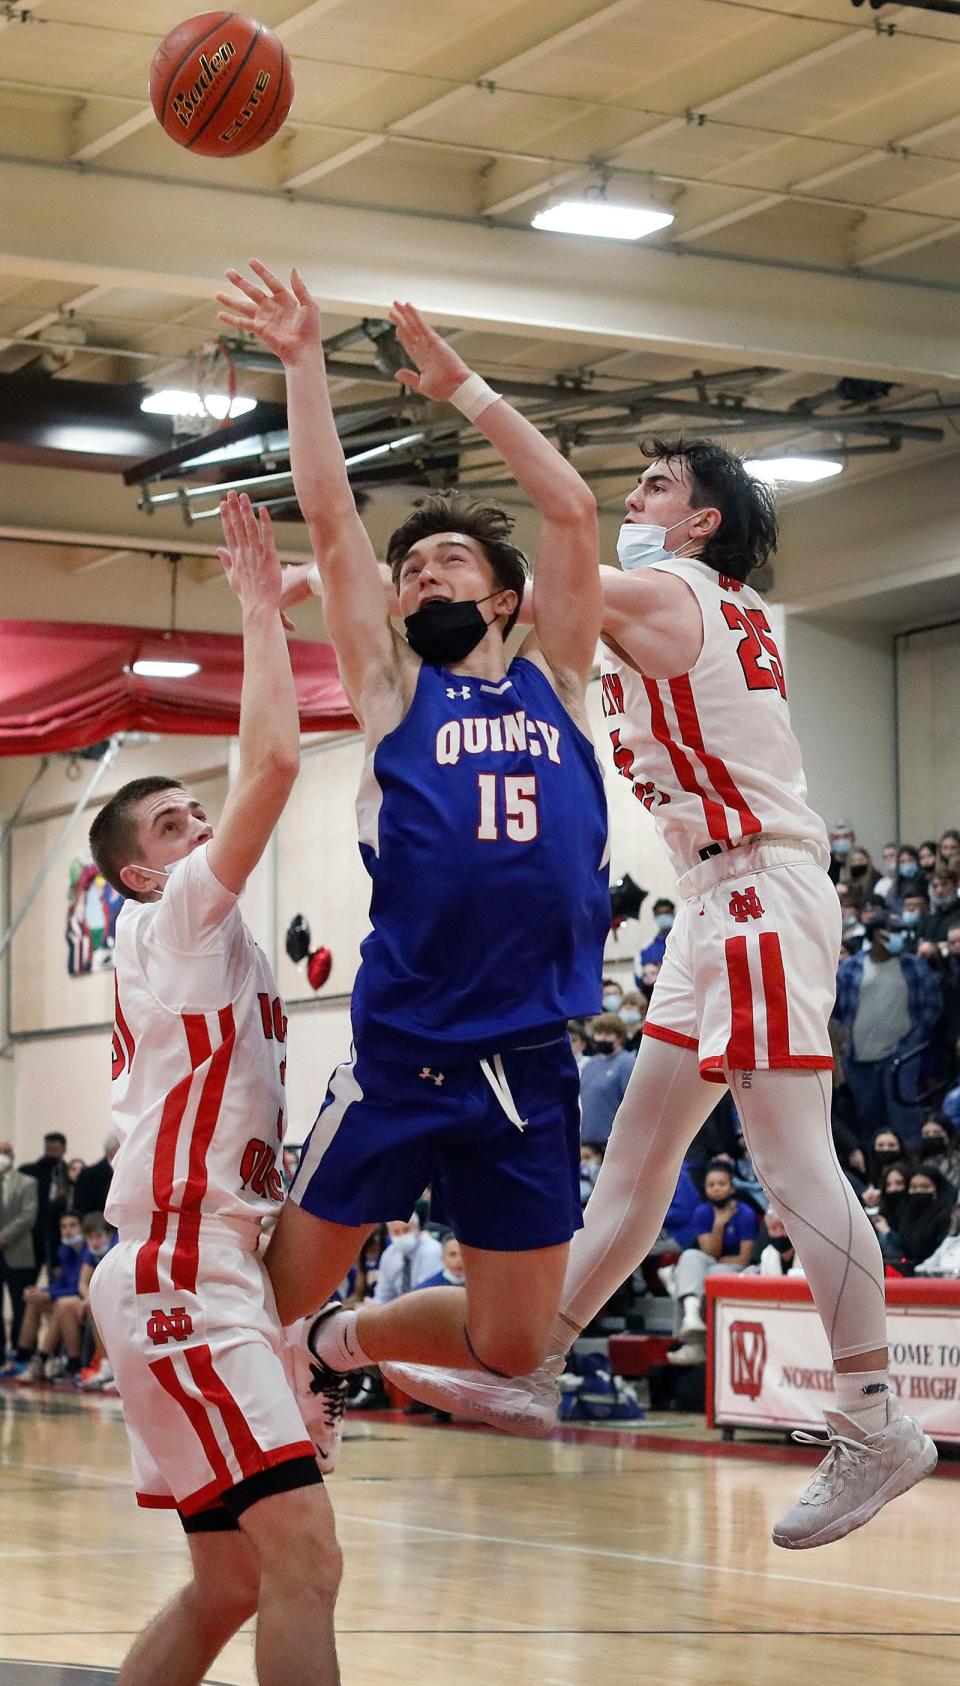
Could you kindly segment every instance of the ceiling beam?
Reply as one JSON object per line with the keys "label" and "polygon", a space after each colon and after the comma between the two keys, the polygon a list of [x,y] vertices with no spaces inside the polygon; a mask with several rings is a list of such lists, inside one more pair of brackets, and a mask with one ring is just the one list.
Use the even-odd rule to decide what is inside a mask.
{"label": "ceiling beam", "polygon": [[[363,155],[383,145],[394,135],[404,135],[408,130],[431,120],[462,100],[465,94],[475,92],[477,84],[496,83],[534,63],[556,48],[565,46],[625,13],[636,9],[636,0],[611,0],[606,4],[566,27],[552,32],[527,49],[481,72],[471,81],[451,89],[394,120],[382,130],[348,146],[320,161],[303,169],[283,182],[285,189],[297,189],[336,171]],[[416,75],[416,69],[408,66],[405,72]]]}
{"label": "ceiling beam", "polygon": [[69,167],[8,158],[0,171],[0,274],[115,287],[212,301],[224,269],[248,255],[236,231],[256,228],[261,254],[280,269],[298,261],[325,309],[349,316],[382,316],[395,296],[412,296],[433,320],[519,335],[579,339],[602,347],[668,350],[675,355],[744,361],[901,381],[960,379],[960,342],[956,334],[956,290],[888,283],[838,272],[767,265],[489,226],[477,221],[290,200],[283,194],[154,180],[94,167],[80,173]]}
{"label": "ceiling beam", "polygon": [[[768,90],[799,73],[814,68],[861,45],[861,34],[845,32],[842,36],[785,63],[696,106],[695,117],[717,115],[756,93]],[[521,205],[569,181],[583,177],[588,168],[585,163],[565,171],[555,172],[512,193],[492,198],[483,208],[484,214],[493,217],[502,216]],[[654,144],[687,127],[691,117],[684,113],[625,139],[603,157],[604,166],[615,166],[617,159],[626,151]]]}

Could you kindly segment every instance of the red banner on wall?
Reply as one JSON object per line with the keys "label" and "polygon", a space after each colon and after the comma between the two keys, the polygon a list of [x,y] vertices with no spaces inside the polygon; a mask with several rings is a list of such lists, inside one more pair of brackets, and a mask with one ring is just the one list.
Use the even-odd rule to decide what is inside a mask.
{"label": "red banner on wall", "polygon": [[[187,632],[173,634],[130,626],[0,620],[0,756],[27,755],[84,748],[117,732],[133,730],[169,734],[229,736],[237,733],[242,675],[242,642],[239,635]],[[290,652],[303,733],[355,728],[356,722],[341,686],[333,647],[319,642],[290,641]],[[131,672],[136,660],[189,660],[199,663],[199,672],[182,680],[143,678]]]}

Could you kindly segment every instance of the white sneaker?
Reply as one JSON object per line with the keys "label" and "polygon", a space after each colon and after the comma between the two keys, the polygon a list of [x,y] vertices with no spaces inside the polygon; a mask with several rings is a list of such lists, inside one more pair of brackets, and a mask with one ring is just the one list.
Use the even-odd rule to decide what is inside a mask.
{"label": "white sneaker", "polygon": [[335,1371],[315,1356],[310,1338],[317,1324],[341,1308],[338,1301],[324,1308],[317,1317],[304,1319],[284,1330],[288,1340],[284,1355],[285,1369],[306,1427],[316,1449],[319,1467],[324,1475],[332,1473],[337,1466],[342,1436],[342,1423],[349,1383],[347,1375]]}
{"label": "white sneaker", "polygon": [[676,1264],[671,1264],[658,1269],[657,1274],[660,1281],[669,1296],[673,1297],[675,1292],[676,1270]]}
{"label": "white sneaker", "polygon": [[697,1303],[691,1298],[685,1305],[679,1331],[680,1339],[692,1335],[706,1335],[706,1326]]}
{"label": "white sneaker", "polygon": [[666,1355],[667,1362],[676,1366],[690,1366],[705,1363],[706,1352],[704,1344],[693,1341],[689,1341],[668,1351]]}
{"label": "white sneaker", "polygon": [[106,1358],[102,1358],[99,1366],[96,1372],[85,1380],[80,1381],[79,1386],[83,1391],[99,1392],[105,1390],[107,1386],[113,1386],[115,1379],[112,1367]]}
{"label": "white sneaker", "polygon": [[380,1365],[381,1373],[405,1393],[434,1408],[453,1415],[483,1422],[508,1434],[539,1437],[547,1434],[555,1427],[560,1398],[559,1380],[566,1363],[566,1354],[546,1358],[544,1364],[528,1376],[502,1379],[480,1370],[445,1370],[430,1366],[388,1362]]}
{"label": "white sneaker", "polygon": [[772,1538],[776,1544],[791,1549],[804,1549],[836,1541],[869,1521],[886,1503],[907,1491],[935,1469],[939,1458],[933,1442],[914,1419],[904,1415],[896,1397],[887,1398],[887,1425],[868,1435],[851,1417],[839,1412],[826,1412],[827,1440],[798,1430],[792,1438],[800,1442],[828,1446],[827,1454],[796,1504],[775,1525]]}

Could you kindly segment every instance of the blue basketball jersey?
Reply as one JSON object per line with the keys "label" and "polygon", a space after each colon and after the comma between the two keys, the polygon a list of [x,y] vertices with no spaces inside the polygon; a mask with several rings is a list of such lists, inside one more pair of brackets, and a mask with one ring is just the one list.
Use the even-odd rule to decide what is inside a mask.
{"label": "blue basketball jersey", "polygon": [[599,1011],[603,950],[610,923],[606,801],[595,748],[573,721],[546,678],[534,664],[520,656],[497,683],[423,664],[409,712],[366,762],[357,801],[360,850],[372,880],[371,933],[365,940],[352,1002],[356,1045],[393,1059],[457,1057],[465,1060],[529,1043],[540,1030],[557,1034],[569,1018]]}

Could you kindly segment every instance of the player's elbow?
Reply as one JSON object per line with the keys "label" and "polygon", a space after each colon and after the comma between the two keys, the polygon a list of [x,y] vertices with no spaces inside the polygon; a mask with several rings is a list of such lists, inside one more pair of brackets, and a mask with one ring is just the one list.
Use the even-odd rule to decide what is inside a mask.
{"label": "player's elbow", "polygon": [[274,790],[288,795],[298,777],[300,764],[299,749],[291,750],[285,747],[276,747],[266,753],[258,769],[260,782]]}
{"label": "player's elbow", "polygon": [[582,480],[578,485],[570,487],[565,491],[560,519],[572,527],[587,529],[596,528],[598,519],[598,510],[596,498],[590,488]]}

